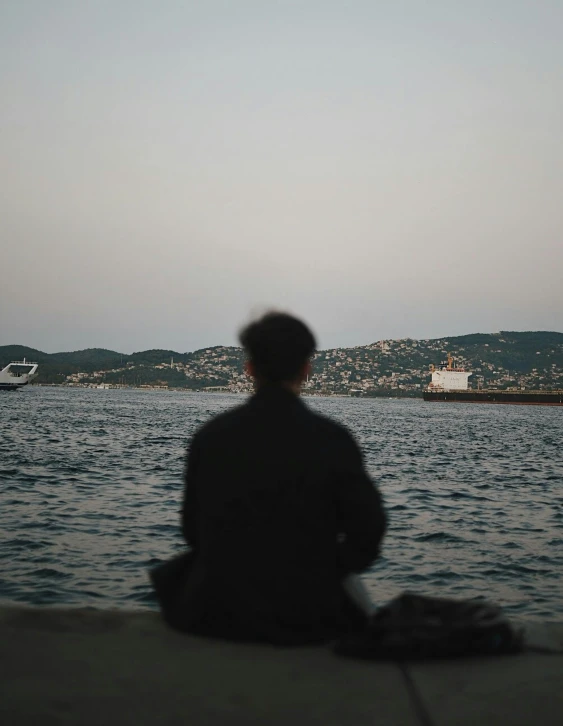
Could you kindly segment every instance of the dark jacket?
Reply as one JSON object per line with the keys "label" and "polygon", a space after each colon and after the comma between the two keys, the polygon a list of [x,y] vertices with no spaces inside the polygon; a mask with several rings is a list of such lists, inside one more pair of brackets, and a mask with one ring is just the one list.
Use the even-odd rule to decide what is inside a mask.
{"label": "dark jacket", "polygon": [[182,522],[184,538],[195,554],[180,605],[184,629],[211,635],[275,642],[307,642],[321,639],[344,628],[342,578],[348,574],[366,569],[376,559],[386,523],[380,495],[366,474],[358,447],[350,434],[340,425],[311,411],[297,396],[279,385],[262,387],[246,404],[215,417],[195,434],[188,452]]}

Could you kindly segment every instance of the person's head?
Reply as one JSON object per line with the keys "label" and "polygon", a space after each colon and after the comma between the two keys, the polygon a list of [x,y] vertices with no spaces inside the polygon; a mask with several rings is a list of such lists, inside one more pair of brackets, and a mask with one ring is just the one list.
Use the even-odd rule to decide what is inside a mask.
{"label": "person's head", "polygon": [[310,358],[316,347],[316,342],[312,333],[304,323],[289,314],[278,312],[270,312],[246,326],[241,332],[239,338],[248,356],[247,370],[256,380],[259,385],[277,383],[299,385],[305,378],[310,368]]}

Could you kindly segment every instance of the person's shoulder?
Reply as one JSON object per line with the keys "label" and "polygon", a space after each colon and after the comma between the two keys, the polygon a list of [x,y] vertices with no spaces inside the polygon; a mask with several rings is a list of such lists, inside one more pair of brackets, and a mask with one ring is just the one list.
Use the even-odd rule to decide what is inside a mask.
{"label": "person's shoulder", "polygon": [[214,416],[199,427],[194,436],[199,440],[203,440],[208,437],[220,434],[224,431],[228,431],[239,426],[241,422],[248,414],[248,401],[242,404],[229,409]]}
{"label": "person's shoulder", "polygon": [[314,438],[324,453],[323,455],[337,468],[341,466],[357,468],[362,465],[363,459],[361,448],[353,433],[344,425],[324,415],[312,412],[314,423],[315,434]]}
{"label": "person's shoulder", "polygon": [[355,438],[349,429],[340,423],[325,415],[312,411],[308,406],[307,408],[315,427],[319,432],[324,434],[343,444],[356,446]]}

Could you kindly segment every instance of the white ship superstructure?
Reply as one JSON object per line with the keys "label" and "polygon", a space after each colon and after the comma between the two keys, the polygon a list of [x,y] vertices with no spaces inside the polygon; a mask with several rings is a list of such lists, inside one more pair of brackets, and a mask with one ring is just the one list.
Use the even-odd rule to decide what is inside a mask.
{"label": "white ship superstructure", "polygon": [[[26,385],[37,376],[38,363],[27,362],[25,359],[22,361],[15,361],[9,364],[0,371],[0,390],[16,390]],[[23,371],[22,372],[21,368],[30,370]]]}
{"label": "white ship superstructure", "polygon": [[430,371],[432,374],[432,379],[428,387],[428,391],[460,391],[469,389],[468,378],[473,374],[462,367],[456,367],[452,356],[448,354],[447,364],[443,363],[440,367],[431,366]]}

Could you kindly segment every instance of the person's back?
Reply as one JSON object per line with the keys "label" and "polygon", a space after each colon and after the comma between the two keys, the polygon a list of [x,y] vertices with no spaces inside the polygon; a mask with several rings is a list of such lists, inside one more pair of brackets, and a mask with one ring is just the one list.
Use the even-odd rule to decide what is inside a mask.
{"label": "person's back", "polygon": [[[341,582],[349,573],[362,571],[376,558],[386,522],[378,493],[365,473],[358,448],[344,428],[306,408],[297,395],[299,383],[305,375],[315,340],[299,320],[273,313],[246,330],[242,338],[250,357],[250,371],[257,379],[257,393],[245,405],[214,418],[194,436],[189,452],[182,520],[184,537],[195,553],[182,595],[180,628],[211,635],[286,643],[310,642],[328,637],[348,627],[354,610],[347,601]],[[297,349],[292,363],[282,352],[293,344]],[[274,355],[283,359],[272,367],[267,365]]]}

